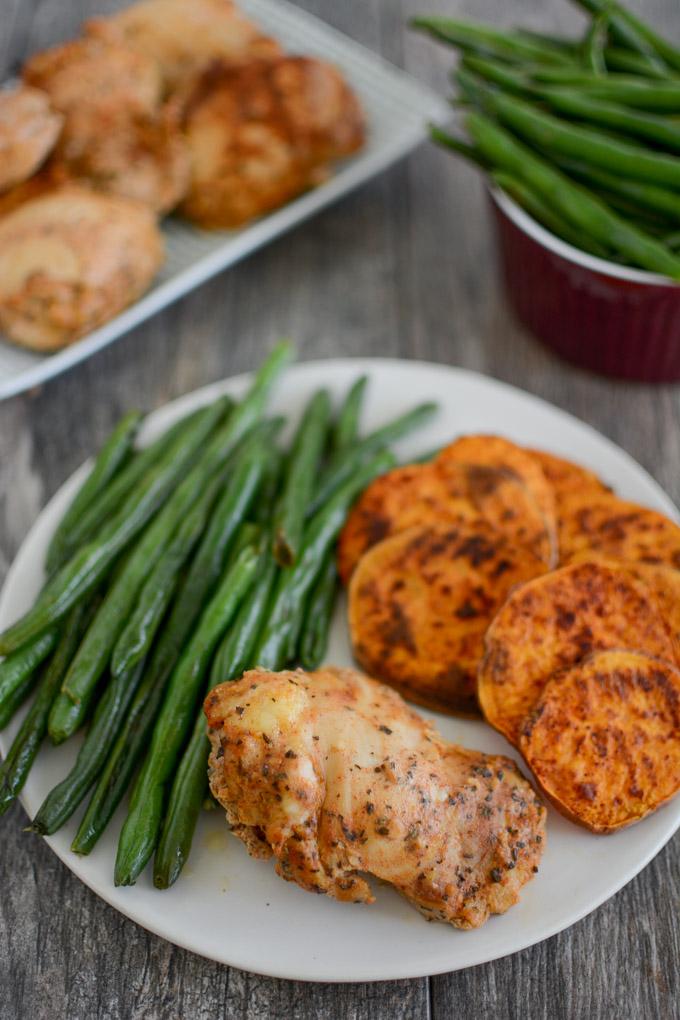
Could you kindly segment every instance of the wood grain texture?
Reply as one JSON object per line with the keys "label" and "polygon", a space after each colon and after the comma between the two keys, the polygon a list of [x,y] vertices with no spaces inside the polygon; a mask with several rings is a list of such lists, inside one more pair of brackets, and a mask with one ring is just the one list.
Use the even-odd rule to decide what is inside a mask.
{"label": "wood grain texture", "polygon": [[[303,359],[365,354],[423,358],[476,369],[523,387],[583,418],[629,451],[680,502],[680,390],[614,383],[593,377],[554,359],[513,321],[501,295],[494,264],[494,247],[481,184],[474,171],[428,146],[354,195],[206,285],[92,359],[37,391],[0,404],[0,579],[43,503],[102,438],[122,411],[136,405],[148,410],[211,380],[252,368],[275,336],[294,336]],[[497,963],[427,980],[369,985],[315,986],[267,979],[219,966],[169,945],[126,920],[84,888],[36,837],[21,831],[26,817],[18,805],[0,822],[0,1020],[40,1018],[155,1020],[159,1018],[388,1018],[473,1018],[674,1020],[680,1016],[680,839],[678,835],[639,877],[603,907],[562,935]],[[578,26],[580,16],[563,0],[302,0],[302,5],[444,92],[451,56],[405,28],[407,16],[423,9],[548,29]],[[14,73],[28,53],[73,34],[83,18],[117,8],[119,0],[1,0],[0,73]],[[644,0],[645,15],[680,39],[679,0]]]}

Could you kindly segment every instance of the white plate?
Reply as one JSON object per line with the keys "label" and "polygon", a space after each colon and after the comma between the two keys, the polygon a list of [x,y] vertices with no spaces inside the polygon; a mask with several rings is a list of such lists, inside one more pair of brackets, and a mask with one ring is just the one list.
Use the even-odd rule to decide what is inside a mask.
{"label": "white plate", "polygon": [[162,228],[166,245],[166,260],[152,288],[127,310],[61,352],[46,356],[14,346],[0,336],[0,401],[52,378],[96,352],[222,270],[265,245],[379,173],[417,146],[426,137],[428,121],[442,123],[451,115],[446,101],[410,76],[306,12],[282,0],[239,0],[239,7],[291,53],[315,55],[333,63],[341,69],[361,100],[367,119],[367,143],[360,153],[338,165],[327,182],[251,225],[231,232],[204,232],[178,219],[166,219]]}
{"label": "white plate", "polygon": [[[593,836],[550,811],[547,847],[540,873],[524,890],[519,904],[475,931],[463,932],[441,924],[429,924],[389,887],[377,887],[377,902],[371,906],[344,904],[309,894],[275,876],[271,863],[249,859],[241,843],[229,834],[221,812],[203,813],[188,867],[174,888],[163,893],[154,889],[147,870],[135,888],[116,889],[111,879],[120,814],[90,858],[79,858],[68,850],[78,818],[47,842],[74,873],[113,906],[147,928],[177,944],[220,962],[278,977],[325,981],[357,981],[417,977],[483,963],[519,950],[568,927],[607,899],[638,873],[670,838],[680,823],[680,797],[637,826],[608,837]],[[534,397],[482,376],[436,364],[377,359],[312,362],[289,370],[271,406],[293,417],[314,388],[326,384],[338,398],[362,371],[371,378],[364,428],[373,428],[423,399],[439,400],[442,410],[433,423],[403,443],[399,452],[407,456],[445,442],[463,432],[493,432],[565,455],[595,470],[624,496],[675,516],[675,508],[659,487],[630,457],[586,425]],[[0,601],[0,627],[5,627],[29,606],[41,586],[43,557],[50,535],[86,469],[85,465],[58,493],[38,518],[8,575]],[[66,771],[75,751],[69,745],[42,751],[21,798],[31,817],[50,788]],[[518,755],[482,721],[467,721],[424,713],[435,719],[446,738],[489,752]],[[248,378],[241,377],[198,390],[151,415],[144,439],[150,437],[182,414],[223,392],[242,393]],[[335,622],[328,662],[351,663],[342,608]],[[12,729],[0,737],[0,750],[7,751]]]}

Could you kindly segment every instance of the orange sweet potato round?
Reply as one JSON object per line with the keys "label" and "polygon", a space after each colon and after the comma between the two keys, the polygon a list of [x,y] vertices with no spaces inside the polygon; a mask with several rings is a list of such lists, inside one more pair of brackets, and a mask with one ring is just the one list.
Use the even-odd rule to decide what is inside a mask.
{"label": "orange sweet potato round", "polygon": [[680,526],[661,513],[618,498],[612,494],[596,497],[575,495],[560,506],[559,525],[559,543],[562,562],[570,562],[592,553],[622,562],[663,564],[680,569]]}
{"label": "orange sweet potato round", "polygon": [[557,522],[554,492],[539,462],[532,454],[506,439],[491,435],[469,435],[460,438],[442,450],[434,463],[444,473],[451,483],[461,485],[462,478],[466,494],[485,518],[513,539],[531,547],[549,567],[555,566],[557,559]]}
{"label": "orange sweet potato round", "polygon": [[542,789],[558,809],[574,821],[597,833],[611,832],[640,820],[674,796],[680,789],[680,671],[671,664],[639,652],[612,650],[597,652],[579,664],[552,677],[522,728],[519,748]]}
{"label": "orange sweet potato round", "polygon": [[568,460],[542,450],[530,449],[526,451],[540,464],[544,475],[553,490],[557,508],[559,513],[560,504],[570,497],[576,495],[586,498],[590,497],[595,498],[611,491],[607,485],[592,471]]}
{"label": "orange sweet potato round", "polygon": [[363,493],[351,511],[339,538],[337,554],[339,574],[344,584],[348,584],[354,568],[367,550],[385,538],[416,525],[433,524],[477,518],[479,514],[461,492],[457,493],[431,464],[399,467],[374,480]]}
{"label": "orange sweet potato round", "polygon": [[595,650],[621,647],[645,652],[674,663],[678,661],[676,643],[655,599],[647,587],[623,567],[617,568],[600,563],[584,562],[570,565],[535,579],[514,591],[497,614],[486,634],[484,658],[479,671],[478,698],[486,720],[516,746],[523,721],[538,700],[549,677],[557,670],[577,663]]}
{"label": "orange sweet potato round", "polygon": [[393,686],[406,698],[443,711],[476,712],[476,673],[483,651],[483,637],[491,619],[513,586],[541,573],[545,565],[526,548],[512,543],[481,518],[463,523],[413,528],[380,542],[363,557],[355,571],[349,589],[349,626],[355,657],[365,671]]}

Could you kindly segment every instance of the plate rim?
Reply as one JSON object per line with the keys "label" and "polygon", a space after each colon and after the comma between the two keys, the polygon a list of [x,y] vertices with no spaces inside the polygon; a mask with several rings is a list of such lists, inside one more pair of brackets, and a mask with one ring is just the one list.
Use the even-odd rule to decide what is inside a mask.
{"label": "plate rim", "polygon": [[[530,935],[513,943],[511,947],[503,946],[476,961],[457,965],[455,958],[424,972],[420,966],[412,971],[405,967],[383,968],[377,975],[368,968],[365,974],[353,977],[339,976],[315,964],[318,976],[310,977],[308,971],[294,972],[290,966],[267,965],[261,968],[251,962],[231,962],[217,952],[211,954],[195,948],[190,939],[170,937],[156,924],[140,918],[132,903],[128,909],[113,901],[114,888],[109,881],[103,889],[78,868],[80,858],[67,848],[62,850],[50,836],[45,841],[70,872],[108,905],[146,930],[172,944],[215,962],[268,977],[314,983],[338,984],[413,979],[458,971],[502,959],[538,944],[573,926],[604,904],[644,870],[680,828],[680,807],[675,818],[669,813],[668,823],[639,860],[599,896],[569,917],[541,927],[541,934],[537,937]],[[680,521],[680,514],[670,497],[652,475],[625,450],[593,426],[542,397],[478,371],[426,360],[391,357],[348,357],[295,361],[286,372],[307,372],[332,371],[334,366],[371,375],[385,365],[402,371],[405,367],[457,376],[461,383],[472,380],[512,394],[584,430],[599,443],[604,443],[609,453],[621,460],[651,488],[659,505],[676,521]],[[169,423],[187,409],[207,402],[223,392],[242,390],[252,377],[253,372],[245,372],[203,385],[148,412],[140,436],[144,439],[147,433],[164,426],[156,424],[166,417]],[[92,463],[89,457],[59,487],[43,507],[26,534],[8,570],[0,591],[0,620],[8,616],[7,606],[23,557],[29,554],[34,533],[56,502],[65,500]],[[0,732],[0,751],[4,751],[9,739]],[[19,798],[26,811],[23,791]]]}

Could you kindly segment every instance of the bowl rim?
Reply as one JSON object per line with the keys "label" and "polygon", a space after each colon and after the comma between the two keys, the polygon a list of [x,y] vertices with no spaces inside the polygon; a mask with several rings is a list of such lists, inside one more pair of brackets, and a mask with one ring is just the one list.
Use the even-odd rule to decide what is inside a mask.
{"label": "bowl rim", "polygon": [[489,194],[496,205],[518,228],[542,246],[561,257],[586,269],[623,280],[670,289],[677,289],[679,285],[667,276],[617,264],[582,251],[550,232],[535,220],[498,186],[488,185]]}

